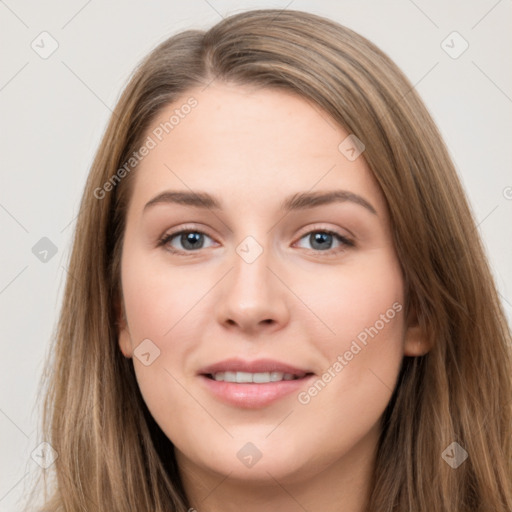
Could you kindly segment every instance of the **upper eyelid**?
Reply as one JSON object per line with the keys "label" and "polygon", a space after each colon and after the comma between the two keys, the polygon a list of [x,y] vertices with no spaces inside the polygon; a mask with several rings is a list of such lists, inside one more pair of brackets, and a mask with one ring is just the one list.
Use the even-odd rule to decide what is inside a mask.
{"label": "upper eyelid", "polygon": [[305,227],[303,231],[301,228],[300,232],[299,239],[308,234],[315,232],[327,232],[332,233],[344,238],[349,238],[351,239],[356,238],[351,234],[345,235],[341,233],[339,229],[323,226],[319,224],[314,224],[316,225]]}
{"label": "upper eyelid", "polygon": [[176,236],[185,232],[197,232],[208,236],[213,239],[215,239],[215,237],[209,233],[207,229],[190,226],[184,225],[186,226],[182,226],[175,230],[167,231],[160,237],[162,239]]}

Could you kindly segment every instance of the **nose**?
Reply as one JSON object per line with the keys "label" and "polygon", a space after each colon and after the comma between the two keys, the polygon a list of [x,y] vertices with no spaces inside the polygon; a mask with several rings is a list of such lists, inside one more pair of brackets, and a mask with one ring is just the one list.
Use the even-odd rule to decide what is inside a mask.
{"label": "nose", "polygon": [[281,279],[277,277],[279,270],[279,266],[269,250],[263,248],[263,252],[253,261],[243,257],[243,253],[234,252],[232,269],[222,281],[222,286],[219,290],[219,297],[216,310],[217,320],[224,328],[232,330],[240,330],[247,334],[256,334],[260,332],[271,333],[284,327],[289,321],[290,314],[288,302],[290,298]]}

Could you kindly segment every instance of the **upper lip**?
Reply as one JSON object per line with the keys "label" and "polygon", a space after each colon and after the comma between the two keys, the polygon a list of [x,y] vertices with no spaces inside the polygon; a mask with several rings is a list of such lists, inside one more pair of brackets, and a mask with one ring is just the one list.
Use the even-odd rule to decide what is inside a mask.
{"label": "upper lip", "polygon": [[312,372],[306,369],[298,368],[276,360],[266,359],[260,359],[252,361],[248,361],[237,358],[231,358],[215,363],[200,369],[198,373],[204,375],[210,375],[215,373],[228,371],[237,372],[259,373],[268,372],[280,372],[294,375],[300,377]]}

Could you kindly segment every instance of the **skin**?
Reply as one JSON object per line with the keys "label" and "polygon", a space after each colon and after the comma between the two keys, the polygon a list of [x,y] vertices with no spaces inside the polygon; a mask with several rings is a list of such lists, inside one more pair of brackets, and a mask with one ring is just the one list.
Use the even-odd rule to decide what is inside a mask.
{"label": "skin", "polygon": [[[166,120],[192,95],[199,103],[141,162],[136,171],[128,212],[121,266],[124,316],[118,342],[124,356],[133,358],[138,385],[152,415],[176,448],[176,455],[190,504],[199,511],[263,510],[325,511],[363,512],[379,434],[379,420],[392,395],[403,356],[420,356],[429,350],[413,316],[405,319],[403,307],[308,404],[301,404],[295,392],[257,410],[222,403],[203,386],[196,372],[202,367],[234,356],[246,359],[271,358],[313,371],[318,377],[349,349],[353,340],[396,303],[404,306],[403,278],[392,241],[386,202],[362,155],[352,162],[337,148],[348,134],[316,106],[294,93],[219,83],[191,91],[159,113],[147,133]],[[355,202],[344,201],[286,213],[278,208],[283,199],[298,192],[336,190],[341,189],[360,195],[375,208],[375,214]],[[220,199],[223,208],[219,211],[161,202],[143,210],[147,202],[166,190],[205,191]],[[172,254],[169,247],[186,252],[179,235],[163,246],[158,241],[165,235],[183,229],[206,234],[202,245],[183,254]],[[240,257],[235,248],[249,235],[264,249],[261,255],[250,264]],[[160,350],[160,355],[146,367],[133,352],[147,338]],[[236,453],[249,441],[263,454],[260,460],[250,468],[241,463]],[[318,247],[310,235],[314,231],[334,231],[354,242],[355,246],[345,246],[334,237]]]}

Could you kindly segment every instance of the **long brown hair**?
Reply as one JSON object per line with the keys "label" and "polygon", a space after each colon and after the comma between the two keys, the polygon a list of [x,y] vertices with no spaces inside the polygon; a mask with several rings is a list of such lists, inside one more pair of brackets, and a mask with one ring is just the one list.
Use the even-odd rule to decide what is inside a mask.
{"label": "long brown hair", "polygon": [[[42,436],[60,454],[48,472],[56,477],[51,486],[45,471],[45,511],[107,510],[111,512],[187,510],[187,500],[181,484],[172,445],[149,414],[137,386],[132,362],[121,355],[117,342],[120,301],[120,261],[126,212],[134,170],[118,173],[143,142],[150,123],[161,110],[196,86],[207,87],[212,80],[290,90],[313,102],[341,126],[365,142],[364,156],[381,188],[389,209],[395,246],[404,275],[408,310],[413,309],[433,348],[422,357],[404,357],[397,387],[382,419],[382,427],[370,496],[365,510],[376,512],[406,511],[509,512],[512,508],[512,397],[510,335],[472,215],[441,136],[410,82],[387,56],[366,39],[330,20],[299,11],[255,10],[228,17],[206,32],[190,30],[167,39],[144,59],[126,87],[114,111],[90,171],[79,213],[60,319],[43,382],[47,390]],[[469,457],[457,468],[447,463],[443,453],[451,445],[466,451]],[[118,180],[110,187],[103,186],[117,174]]]}

